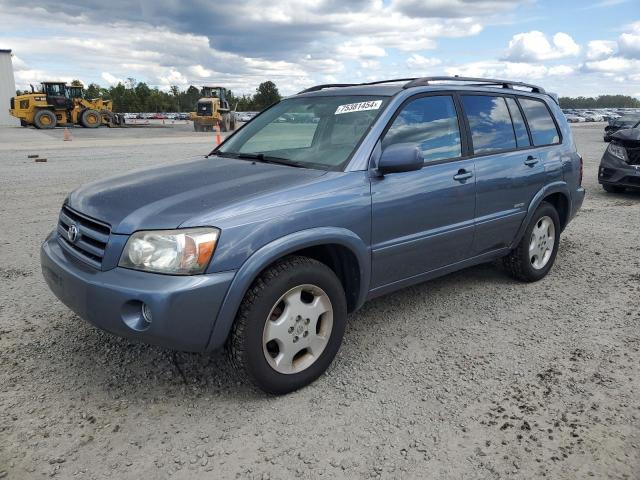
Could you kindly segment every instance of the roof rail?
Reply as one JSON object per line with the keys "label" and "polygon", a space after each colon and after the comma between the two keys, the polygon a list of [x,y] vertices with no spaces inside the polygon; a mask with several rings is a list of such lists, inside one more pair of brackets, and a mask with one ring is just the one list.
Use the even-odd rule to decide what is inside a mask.
{"label": "roof rail", "polygon": [[327,88],[338,88],[358,86],[363,86],[376,85],[388,83],[403,82],[408,82],[413,81],[418,79],[416,78],[401,78],[397,79],[392,79],[369,82],[361,83],[337,84],[322,84],[314,86],[298,92],[300,94],[312,92],[321,90]]}
{"label": "roof rail", "polygon": [[327,84],[322,84],[311,87],[301,91],[297,94],[300,94],[318,91],[328,88],[338,88],[358,86],[366,86],[400,82],[407,82],[402,88],[404,89],[421,86],[426,86],[433,85],[429,82],[447,81],[450,82],[467,82],[469,86],[499,86],[500,88],[511,89],[514,87],[523,87],[531,89],[531,93],[546,93],[542,87],[526,83],[507,80],[453,76],[433,76],[431,77],[409,78],[390,79],[363,83]]}
{"label": "roof rail", "polygon": [[425,77],[413,79],[403,86],[404,89],[421,86],[427,86],[432,84],[430,82],[438,81],[459,82],[472,82],[470,86],[499,86],[502,88],[511,89],[515,86],[520,87],[530,88],[532,93],[546,93],[542,87],[526,83],[507,80],[479,78],[474,77],[446,76],[434,76],[432,77]]}

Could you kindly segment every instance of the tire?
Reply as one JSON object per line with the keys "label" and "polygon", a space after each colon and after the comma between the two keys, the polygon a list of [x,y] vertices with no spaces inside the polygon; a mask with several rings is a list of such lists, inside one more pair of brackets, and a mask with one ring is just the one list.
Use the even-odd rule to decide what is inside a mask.
{"label": "tire", "polygon": [[606,192],[611,193],[622,193],[625,191],[625,187],[609,184],[602,184],[602,187]]}
{"label": "tire", "polygon": [[[280,260],[262,273],[248,290],[239,309],[228,340],[226,350],[231,363],[242,377],[267,393],[284,394],[308,385],[320,376],[331,364],[341,344],[346,324],[347,309],[345,295],[342,284],[333,271],[323,264],[311,258],[299,256],[291,256]],[[268,341],[270,335],[277,339]],[[291,314],[283,316],[288,309]]]}
{"label": "tire", "polygon": [[34,117],[34,125],[39,129],[50,129],[55,128],[57,123],[57,119],[55,114],[49,110],[39,110]]}
{"label": "tire", "polygon": [[96,128],[100,126],[102,122],[102,118],[101,114],[97,110],[91,109],[86,109],[81,115],[80,122],[83,127],[90,128]]}
{"label": "tire", "polygon": [[230,122],[230,131],[235,131],[236,127],[237,129],[236,115],[234,114],[232,114]]}
{"label": "tire", "polygon": [[27,127],[29,126],[29,122],[28,124],[25,120],[20,119],[20,123],[21,127]]}
{"label": "tire", "polygon": [[[535,282],[546,276],[553,265],[557,254],[560,236],[560,225],[559,216],[554,206],[547,202],[542,202],[535,212],[520,242],[508,255],[503,258],[503,264],[511,276],[518,280],[525,282]],[[553,242],[549,247],[551,241]]]}
{"label": "tire", "polygon": [[193,124],[194,130],[195,132],[199,132],[200,131],[199,128],[198,124],[194,122]]}

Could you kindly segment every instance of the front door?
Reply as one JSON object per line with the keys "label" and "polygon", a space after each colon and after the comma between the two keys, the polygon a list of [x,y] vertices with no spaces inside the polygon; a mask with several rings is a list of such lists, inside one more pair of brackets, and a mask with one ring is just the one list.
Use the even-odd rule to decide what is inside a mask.
{"label": "front door", "polygon": [[371,180],[372,202],[372,289],[404,280],[455,263],[471,256],[474,227],[475,199],[475,171],[473,159],[463,159],[459,117],[453,97],[449,95],[437,94],[411,99],[403,105],[382,139],[382,149],[396,143],[413,143],[422,150],[425,161],[423,169],[414,172],[392,173]]}

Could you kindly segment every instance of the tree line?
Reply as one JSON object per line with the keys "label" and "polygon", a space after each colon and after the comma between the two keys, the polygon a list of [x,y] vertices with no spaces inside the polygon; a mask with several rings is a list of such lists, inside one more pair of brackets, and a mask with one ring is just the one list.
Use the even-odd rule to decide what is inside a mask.
{"label": "tree line", "polygon": [[[194,111],[197,100],[202,97],[201,90],[192,85],[183,90],[176,86],[171,86],[167,92],[155,87],[151,87],[144,82],[138,82],[132,78],[128,78],[125,82],[106,88],[94,83],[89,84],[85,89],[85,98],[91,99],[100,97],[113,102],[113,110],[120,113],[135,112],[185,112]],[[281,96],[275,83],[271,81],[265,81],[258,86],[254,94],[238,96],[234,95],[232,91],[227,90],[226,96],[232,109],[239,111],[259,111],[280,100]],[[82,86],[80,80],[72,80],[71,85]],[[22,93],[30,93],[30,91],[16,91],[18,95]]]}
{"label": "tree line", "polygon": [[596,97],[586,97],[582,96],[578,97],[560,97],[559,100],[561,108],[635,108],[640,108],[640,100],[630,96],[622,95],[603,95]]}

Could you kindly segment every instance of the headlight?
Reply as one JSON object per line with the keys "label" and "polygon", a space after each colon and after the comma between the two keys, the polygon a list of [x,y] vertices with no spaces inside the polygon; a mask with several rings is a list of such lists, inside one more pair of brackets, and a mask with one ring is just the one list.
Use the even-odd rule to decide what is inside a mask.
{"label": "headlight", "polygon": [[220,233],[219,229],[206,227],[172,230],[140,231],[131,235],[126,244],[118,266],[133,269],[167,274],[184,275],[199,274],[204,272],[214,252]]}
{"label": "headlight", "polygon": [[614,143],[610,143],[608,147],[608,152],[614,156],[624,161],[627,161],[627,156],[625,148],[620,145]]}

